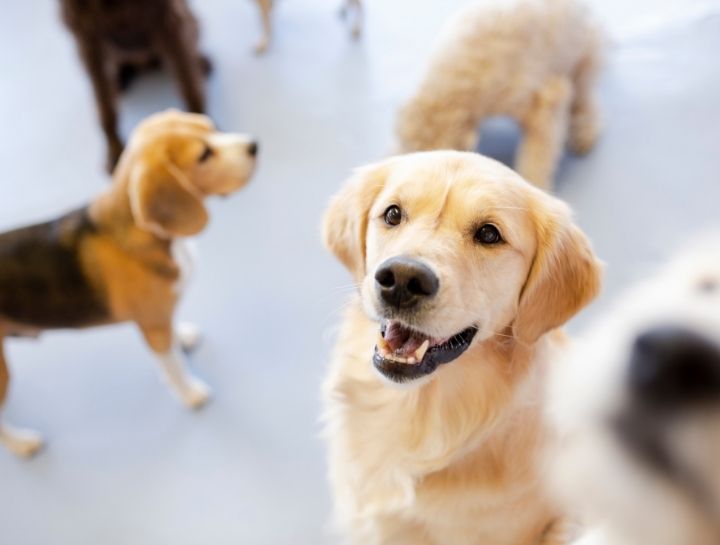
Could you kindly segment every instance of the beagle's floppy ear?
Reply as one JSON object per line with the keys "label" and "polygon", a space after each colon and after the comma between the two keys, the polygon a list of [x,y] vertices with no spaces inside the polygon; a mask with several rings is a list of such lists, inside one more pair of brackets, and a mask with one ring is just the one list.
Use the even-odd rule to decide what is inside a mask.
{"label": "beagle's floppy ear", "polygon": [[385,179],[387,172],[387,162],[367,166],[356,170],[337,195],[333,197],[323,219],[323,239],[325,245],[358,280],[365,274],[366,241],[366,235],[369,211],[375,199],[385,184]]}
{"label": "beagle's floppy ear", "polygon": [[174,236],[191,236],[201,231],[208,222],[208,214],[202,202],[202,195],[192,185],[180,169],[165,159],[153,165],[138,165],[131,174],[128,187],[129,200],[132,213],[138,227],[152,232],[164,238],[170,238]]}
{"label": "beagle's floppy ear", "polygon": [[550,199],[547,204],[534,207],[535,215],[534,221],[538,235],[538,246],[528,277],[520,295],[517,315],[513,327],[514,336],[524,342],[533,343],[543,334],[562,325],[593,299],[598,293],[601,285],[602,265],[596,257],[586,236],[572,221],[569,208],[561,201],[544,194],[542,199]]}

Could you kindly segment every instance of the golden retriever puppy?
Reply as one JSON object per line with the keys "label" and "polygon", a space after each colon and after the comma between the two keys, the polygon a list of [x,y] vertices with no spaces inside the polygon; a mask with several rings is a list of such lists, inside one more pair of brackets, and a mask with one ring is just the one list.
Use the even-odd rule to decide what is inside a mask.
{"label": "golden retriever puppy", "polygon": [[332,201],[324,219],[324,243],[353,274],[360,291],[347,312],[324,388],[330,472],[338,523],[353,545],[464,545],[561,543],[561,515],[547,499],[535,463],[548,437],[542,423],[541,389],[547,367],[565,340],[558,328],[596,296],[600,282],[600,267],[584,234],[572,223],[567,205],[532,186],[500,163],[470,152],[437,151],[395,157],[359,170]]}
{"label": "golden retriever puppy", "polygon": [[[271,13],[276,0],[255,0],[257,4],[261,17],[262,31],[262,36],[254,49],[255,53],[259,55],[266,53],[272,40],[272,26]],[[353,38],[357,39],[362,35],[363,12],[362,0],[343,0],[340,12],[343,19],[350,19],[351,33]]]}
{"label": "golden retriever puppy", "polygon": [[[122,322],[135,322],[157,359],[162,377],[185,405],[195,408],[204,404],[210,395],[209,388],[187,370],[181,348],[189,348],[197,339],[197,332],[190,328],[179,330],[174,326],[173,317],[188,271],[188,254],[182,240],[203,230],[210,219],[203,200],[212,195],[227,195],[243,187],[254,171],[257,143],[245,136],[218,132],[206,116],[169,111],[149,117],[136,129],[115,170],[113,184],[89,204],[51,221],[0,234],[0,340],[7,336],[36,335],[46,329],[77,328]],[[34,432],[17,429],[0,420],[0,442],[16,455],[29,456],[43,445],[40,436]],[[4,403],[9,385],[8,367],[0,346],[0,410]]]}
{"label": "golden retriever puppy", "polygon": [[462,9],[449,20],[439,38],[425,78],[414,96],[400,111],[396,123],[396,132],[402,152],[437,149],[474,150],[478,144],[478,125],[489,116],[508,116],[517,120],[525,134],[517,154],[515,168],[525,178],[543,188],[551,187],[556,166],[567,141],[574,152],[584,154],[592,148],[599,133],[599,118],[593,88],[599,63],[599,34],[584,8],[575,0],[484,0],[473,2]]}
{"label": "golden retriever puppy", "polygon": [[592,528],[580,543],[602,545],[717,545],[720,541],[720,318],[720,237],[716,237],[672,263],[660,274],[619,299],[619,303],[585,335],[553,375],[550,392],[549,413],[562,436],[558,450],[551,452],[554,483],[560,497]]}

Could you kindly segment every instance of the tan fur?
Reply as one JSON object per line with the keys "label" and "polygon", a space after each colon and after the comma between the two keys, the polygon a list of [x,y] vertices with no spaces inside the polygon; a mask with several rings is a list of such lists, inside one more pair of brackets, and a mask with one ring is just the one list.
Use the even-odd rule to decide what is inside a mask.
{"label": "tan fur", "polygon": [[[600,270],[584,237],[572,226],[567,206],[537,190],[498,163],[471,153],[431,152],[399,157],[360,170],[332,201],[324,222],[325,243],[361,282],[361,291],[345,316],[324,389],[330,475],[335,500],[337,524],[354,545],[466,545],[560,543],[562,516],[545,497],[537,467],[538,455],[549,438],[541,422],[541,390],[546,368],[567,341],[557,327],[597,294]],[[477,322],[481,328],[469,349],[454,361],[440,366],[428,380],[400,388],[389,385],[375,372],[371,359],[379,327],[371,279],[379,262],[396,253],[420,258],[440,275],[439,304],[417,321],[424,332],[434,328],[441,337]],[[481,248],[473,239],[472,227],[490,217],[501,226],[508,243],[501,248]],[[387,231],[379,218],[388,203],[401,203],[408,217],[400,230]],[[550,319],[535,315],[535,304],[522,303],[530,288],[536,298],[553,291],[558,301],[545,300]],[[527,342],[512,335],[521,310],[526,311]],[[572,289],[566,294],[553,281],[572,280]],[[552,218],[555,224],[543,231],[545,219]],[[583,271],[576,279],[572,270]]]}
{"label": "tan fur", "polygon": [[[151,350],[162,359],[169,382],[187,405],[198,408],[207,398],[207,388],[184,370],[179,359],[179,345],[174,331],[173,314],[180,295],[181,265],[172,253],[175,239],[196,234],[208,224],[208,215],[203,202],[206,197],[217,194],[226,195],[246,185],[254,169],[255,144],[243,136],[218,133],[208,118],[202,115],[186,114],[171,110],[148,118],[135,130],[115,172],[112,185],[91,203],[87,211],[94,230],[83,235],[77,247],[78,259],[84,276],[107,309],[107,314],[93,325],[131,321],[137,324]],[[32,434],[30,442],[0,421],[0,440],[18,455],[33,454],[41,444],[39,436]],[[0,331],[25,334],[39,332],[35,326],[0,320]],[[3,404],[9,378],[0,345],[0,410]],[[213,150],[210,159],[199,161],[207,145]]]}
{"label": "tan fur", "polygon": [[[272,18],[272,11],[276,0],[255,0],[260,13],[262,29],[262,36],[254,48],[255,54],[262,55],[266,53],[271,43],[273,31]],[[351,35],[354,39],[358,39],[362,35],[363,13],[363,7],[362,0],[343,0],[340,13],[343,18],[351,18]]]}
{"label": "tan fur", "polygon": [[586,153],[594,146],[599,130],[599,120],[593,88],[600,61],[600,33],[577,0],[483,0],[470,3],[449,20],[438,41],[425,78],[415,94],[398,115],[396,130],[401,151],[441,149],[474,150],[478,143],[478,125],[489,116],[508,116],[518,121],[525,134],[516,157],[516,169],[527,179],[544,188],[551,187],[556,166],[566,141],[575,153]]}

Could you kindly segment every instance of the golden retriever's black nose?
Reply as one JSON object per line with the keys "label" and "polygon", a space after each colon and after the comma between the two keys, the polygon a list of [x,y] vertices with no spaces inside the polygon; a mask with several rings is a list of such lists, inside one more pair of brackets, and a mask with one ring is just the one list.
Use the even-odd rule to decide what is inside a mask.
{"label": "golden retriever's black nose", "polygon": [[259,144],[258,142],[254,140],[248,144],[248,154],[254,158],[257,154],[259,150]]}
{"label": "golden retriever's black nose", "polygon": [[439,280],[431,269],[419,261],[409,258],[400,256],[391,258],[382,263],[378,268],[375,275],[376,285],[380,295],[385,302],[397,308],[405,308],[413,306],[424,300],[433,297],[439,290]]}
{"label": "golden retriever's black nose", "polygon": [[638,401],[649,403],[657,407],[675,408],[715,401],[720,403],[720,347],[697,333],[677,327],[660,327],[645,332],[636,338],[632,354],[628,376],[631,392]]}

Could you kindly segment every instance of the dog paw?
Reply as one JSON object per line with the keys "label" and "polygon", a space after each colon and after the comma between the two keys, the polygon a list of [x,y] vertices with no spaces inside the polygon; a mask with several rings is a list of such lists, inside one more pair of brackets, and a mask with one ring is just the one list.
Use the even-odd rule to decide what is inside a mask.
{"label": "dog paw", "polygon": [[212,392],[209,386],[201,380],[191,376],[181,393],[181,397],[182,401],[186,407],[196,410],[202,408],[210,400]]}
{"label": "dog paw", "polygon": [[188,322],[180,322],[176,328],[176,333],[177,339],[183,351],[189,352],[195,349],[201,341],[202,337],[200,330],[195,324]]}
{"label": "dog paw", "polygon": [[256,55],[264,55],[268,50],[269,46],[269,42],[266,38],[262,38],[256,45],[253,50]]}
{"label": "dog paw", "polygon": [[600,129],[600,123],[594,114],[589,115],[579,115],[574,118],[571,123],[568,145],[571,151],[577,155],[584,155],[590,152],[595,145],[599,137]]}
{"label": "dog paw", "polygon": [[42,448],[44,444],[42,436],[38,433],[32,430],[12,428],[12,429],[4,428],[0,437],[1,442],[15,455],[22,458],[30,458],[39,452]]}
{"label": "dog paw", "polygon": [[207,76],[211,74],[213,70],[213,64],[209,57],[205,55],[200,55],[199,60],[200,65],[203,75]]}

